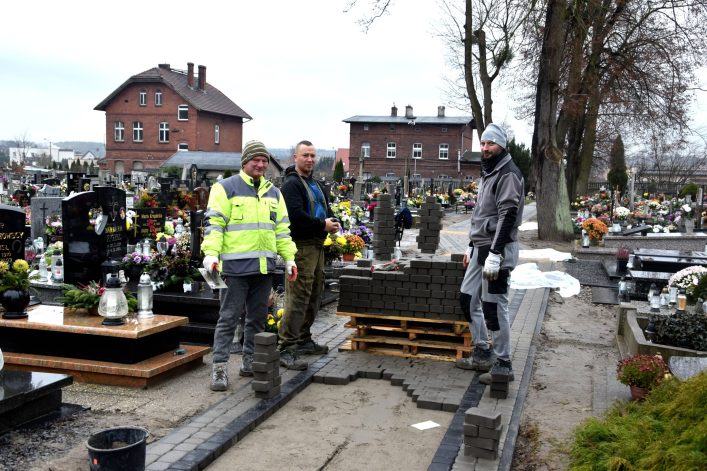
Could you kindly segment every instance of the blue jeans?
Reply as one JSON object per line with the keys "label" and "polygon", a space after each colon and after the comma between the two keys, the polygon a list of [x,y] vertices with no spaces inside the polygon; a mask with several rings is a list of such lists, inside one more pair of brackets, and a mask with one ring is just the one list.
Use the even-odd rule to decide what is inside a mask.
{"label": "blue jeans", "polygon": [[215,330],[213,349],[213,363],[224,363],[228,361],[230,354],[230,347],[235,334],[236,327],[242,316],[246,315],[245,322],[243,354],[254,354],[254,335],[264,331],[267,312],[267,305],[272,285],[271,275],[263,275],[259,274],[236,277],[228,276],[225,281],[228,287],[226,293],[221,297],[219,317]]}

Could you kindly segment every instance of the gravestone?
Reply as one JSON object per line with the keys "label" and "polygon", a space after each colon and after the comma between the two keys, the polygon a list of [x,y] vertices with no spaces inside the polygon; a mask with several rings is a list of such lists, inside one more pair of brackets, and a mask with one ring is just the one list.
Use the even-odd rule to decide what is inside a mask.
{"label": "gravestone", "polygon": [[30,205],[31,199],[29,191],[25,190],[16,190],[13,194],[13,198],[17,201],[20,207],[26,207]]}
{"label": "gravestone", "polygon": [[83,176],[83,174],[77,173],[68,173],[66,179],[67,177],[67,193],[70,194],[71,192],[78,193],[82,192],[81,185],[81,179]]}
{"label": "gravestone", "polygon": [[86,283],[91,280],[100,281],[101,276],[100,265],[108,259],[119,260],[127,253],[127,238],[125,200],[125,191],[110,187],[97,187],[95,191],[78,193],[62,201],[62,219],[64,223],[64,252],[65,282],[70,283]]}
{"label": "gravestone", "polygon": [[29,229],[25,224],[25,211],[16,207],[0,204],[0,261],[11,263],[17,259],[24,259],[24,248],[25,240],[30,236]]}
{"label": "gravestone", "polygon": [[171,186],[166,183],[160,183],[160,190],[157,196],[158,201],[161,206],[167,206],[172,201],[171,190]]}
{"label": "gravestone", "polygon": [[199,210],[190,212],[190,224],[191,236],[190,245],[192,252],[191,260],[201,260],[201,244],[203,239],[205,214],[204,210]]}
{"label": "gravestone", "polygon": [[31,234],[32,240],[42,236],[46,243],[48,238],[45,233],[45,229],[47,217],[55,215],[61,216],[62,212],[62,206],[61,204],[62,198],[58,197],[34,197],[31,202]]}
{"label": "gravestone", "polygon": [[166,208],[162,207],[154,208],[135,208],[132,210],[136,213],[133,219],[133,224],[130,229],[128,236],[129,243],[133,244],[145,238],[154,238],[153,229],[155,232],[163,232],[166,219]]}
{"label": "gravestone", "polygon": [[196,199],[196,209],[201,210],[206,210],[207,208],[210,191],[209,189],[203,187],[199,187],[194,190],[194,192]]}
{"label": "gravestone", "polygon": [[52,186],[48,184],[44,184],[42,188],[41,189],[37,191],[37,195],[41,197],[55,197],[60,196],[60,189],[57,187]]}

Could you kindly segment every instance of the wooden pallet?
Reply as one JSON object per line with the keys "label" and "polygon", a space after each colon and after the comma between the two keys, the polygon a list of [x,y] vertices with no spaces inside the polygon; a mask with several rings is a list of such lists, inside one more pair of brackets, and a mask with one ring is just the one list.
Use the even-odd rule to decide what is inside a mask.
{"label": "wooden pallet", "polygon": [[468,324],[464,321],[443,320],[342,312],[336,314],[352,318],[344,326],[355,329],[354,335],[350,336],[339,350],[363,350],[372,353],[395,356],[429,358],[441,360],[452,361],[469,355],[472,349],[471,344],[471,335],[468,329]]}

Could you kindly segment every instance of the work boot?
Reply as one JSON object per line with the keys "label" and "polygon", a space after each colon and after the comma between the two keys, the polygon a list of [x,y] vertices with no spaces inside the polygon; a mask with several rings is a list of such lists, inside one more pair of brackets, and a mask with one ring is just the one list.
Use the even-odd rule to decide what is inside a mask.
{"label": "work boot", "polygon": [[308,362],[298,359],[297,354],[291,350],[287,349],[280,352],[280,365],[285,368],[291,370],[297,370],[299,371],[308,369]]}
{"label": "work boot", "polygon": [[312,339],[296,347],[296,353],[299,355],[315,355],[326,354],[329,350],[328,346],[315,343]]}
{"label": "work boot", "polygon": [[489,385],[493,382],[509,382],[514,381],[514,376],[511,361],[497,359],[490,371],[479,376],[479,382],[482,384]]}
{"label": "work boot", "polygon": [[455,366],[458,368],[468,370],[475,370],[481,372],[488,372],[494,364],[495,358],[492,348],[483,349],[479,347],[475,347],[473,352],[470,357],[460,359],[456,361]]}
{"label": "work boot", "polygon": [[254,376],[253,371],[252,362],[253,364],[253,354],[243,354],[242,363],[240,367],[239,375],[245,377],[250,377]]}
{"label": "work boot", "polygon": [[213,391],[226,391],[228,387],[228,379],[226,371],[226,363],[214,363],[212,369],[212,373],[210,389]]}

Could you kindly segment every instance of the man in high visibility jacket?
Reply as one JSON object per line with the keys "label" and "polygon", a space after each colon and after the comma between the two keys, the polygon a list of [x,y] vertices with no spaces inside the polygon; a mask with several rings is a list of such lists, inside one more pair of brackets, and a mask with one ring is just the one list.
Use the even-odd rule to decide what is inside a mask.
{"label": "man in high visibility jacket", "polygon": [[266,148],[260,141],[250,141],[243,147],[240,174],[219,181],[211,188],[205,222],[206,227],[202,249],[205,255],[203,265],[208,271],[220,267],[228,288],[226,294],[222,294],[219,316],[214,336],[211,390],[224,392],[229,387],[226,367],[237,323],[246,314],[242,365],[240,369],[240,376],[253,376],[254,335],[264,331],[268,299],[272,286],[272,278],[278,253],[285,261],[288,281],[294,281],[297,276],[297,267],[294,261],[297,249],[290,235],[288,212],[281,192],[263,177],[271,158]]}

